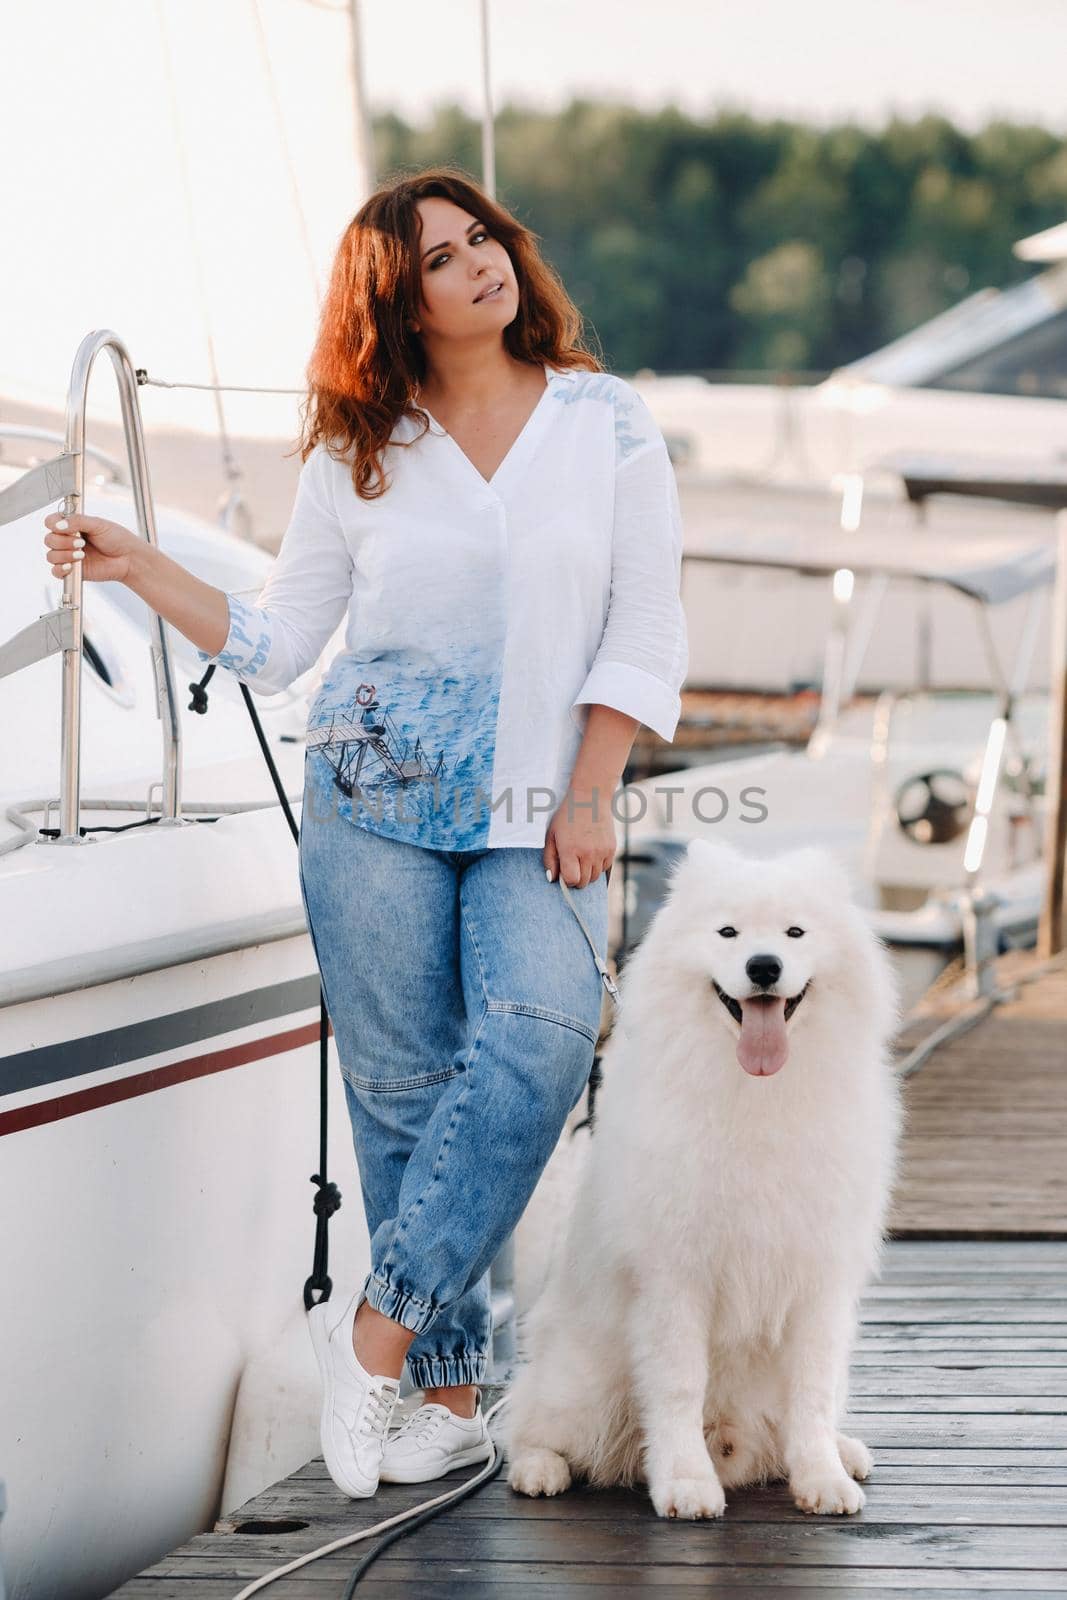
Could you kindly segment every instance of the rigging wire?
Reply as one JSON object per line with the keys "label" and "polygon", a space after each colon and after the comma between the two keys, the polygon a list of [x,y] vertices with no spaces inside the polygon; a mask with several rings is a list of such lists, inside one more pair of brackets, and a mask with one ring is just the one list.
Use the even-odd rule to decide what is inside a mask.
{"label": "rigging wire", "polygon": [[209,366],[213,381],[211,385],[200,386],[211,390],[216,394],[215,408],[225,475],[230,484],[239,482],[242,474],[233,452],[221,396],[223,389],[218,380],[218,369],[212,329],[203,258],[197,230],[191,178],[182,134],[176,75],[170,38],[167,25],[165,0],[155,0],[160,32],[175,149],[182,189],[195,279]]}
{"label": "rigging wire", "polygon": [[320,306],[322,298],[321,284],[306,213],[303,205],[298,178],[286,127],[276,78],[271,59],[261,13],[260,0],[251,0],[251,8],[279,142],[288,179],[304,252],[315,295],[316,307]]}

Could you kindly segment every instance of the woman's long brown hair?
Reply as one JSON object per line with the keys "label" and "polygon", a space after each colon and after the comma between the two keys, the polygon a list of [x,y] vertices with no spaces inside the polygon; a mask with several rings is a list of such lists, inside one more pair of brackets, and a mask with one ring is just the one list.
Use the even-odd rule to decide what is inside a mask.
{"label": "woman's long brown hair", "polygon": [[422,302],[417,201],[430,195],[449,199],[478,219],[508,251],[518,285],[518,312],[501,336],[506,349],[517,359],[564,368],[603,371],[603,364],[583,345],[581,316],[555,271],[542,259],[535,234],[492,199],[474,180],[452,166],[435,166],[390,182],[370,196],[347,226],[337,249],[322,309],[317,339],[307,369],[308,394],[301,406],[301,437],[297,446],[304,461],[318,442],[351,464],[353,486],[361,499],[377,499],[387,488],[381,456],[401,415],[409,415],[429,426],[427,414],[415,405],[414,394],[427,373],[421,338],[407,323],[419,317]]}

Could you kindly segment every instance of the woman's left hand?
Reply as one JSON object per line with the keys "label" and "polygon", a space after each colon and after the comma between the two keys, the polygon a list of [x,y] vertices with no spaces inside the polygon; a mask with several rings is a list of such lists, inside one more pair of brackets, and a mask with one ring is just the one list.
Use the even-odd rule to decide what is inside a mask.
{"label": "woman's left hand", "polygon": [[600,783],[587,787],[571,788],[549,822],[543,853],[543,862],[553,882],[559,875],[569,888],[584,888],[610,869],[617,847],[615,824],[612,808],[614,785]]}

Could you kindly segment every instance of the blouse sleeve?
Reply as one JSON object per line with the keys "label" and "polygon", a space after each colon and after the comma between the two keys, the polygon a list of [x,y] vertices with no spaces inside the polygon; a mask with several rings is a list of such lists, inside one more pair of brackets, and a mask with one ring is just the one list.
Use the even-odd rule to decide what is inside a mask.
{"label": "blouse sleeve", "polygon": [[633,388],[620,380],[616,406],[616,466],[610,597],[603,637],[587,676],[571,708],[572,719],[584,727],[583,703],[603,703],[639,720],[668,742],[673,740],[681,710],[680,692],[688,669],[687,627],[680,592],[683,533],[677,485],[666,444],[649,408]]}
{"label": "blouse sleeve", "polygon": [[200,659],[229,669],[258,693],[274,693],[286,688],[312,666],[348,609],[353,585],[352,560],[323,470],[326,452],[318,445],[301,468],[293,510],[273,567],[253,605],[226,591],[230,626],[222,648],[216,656],[197,650]]}

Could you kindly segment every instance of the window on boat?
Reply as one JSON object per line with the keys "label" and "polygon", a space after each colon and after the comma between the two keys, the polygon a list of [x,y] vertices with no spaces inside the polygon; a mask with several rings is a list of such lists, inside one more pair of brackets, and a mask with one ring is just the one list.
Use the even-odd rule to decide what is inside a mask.
{"label": "window on boat", "polygon": [[1067,397],[1067,309],[998,343],[994,348],[970,357],[959,365],[929,380],[920,386],[946,390],[1061,399]]}

